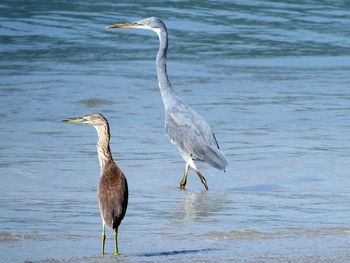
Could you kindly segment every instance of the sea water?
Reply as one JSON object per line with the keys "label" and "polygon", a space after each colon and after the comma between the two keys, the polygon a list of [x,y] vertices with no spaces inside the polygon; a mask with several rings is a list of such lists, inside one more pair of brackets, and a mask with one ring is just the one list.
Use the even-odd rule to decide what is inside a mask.
{"label": "sea water", "polygon": [[[350,173],[350,33],[350,4],[345,1],[122,1],[3,1],[0,5],[0,191],[0,262],[350,262],[350,257]],[[104,28],[109,24],[138,20],[150,16],[161,16],[169,31],[168,70],[169,78],[177,95],[204,117],[211,126],[230,163],[225,173],[206,166],[201,169],[208,182],[209,191],[205,191],[198,177],[191,170],[186,191],[178,189],[185,165],[174,145],[169,143],[164,130],[164,112],[154,67],[159,38],[151,31]],[[99,169],[96,153],[96,131],[90,126],[61,123],[61,119],[81,116],[98,111],[109,119],[111,130],[111,147],[114,157],[128,179],[130,195],[127,214],[119,229],[120,258],[113,258],[113,232],[107,230],[106,256],[100,256],[102,225],[97,205],[96,188],[99,178]]]}

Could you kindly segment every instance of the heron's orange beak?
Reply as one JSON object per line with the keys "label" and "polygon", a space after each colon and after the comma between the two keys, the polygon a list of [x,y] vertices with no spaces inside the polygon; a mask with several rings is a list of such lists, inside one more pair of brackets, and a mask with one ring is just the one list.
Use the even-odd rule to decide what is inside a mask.
{"label": "heron's orange beak", "polygon": [[136,28],[138,25],[127,23],[123,23],[125,24],[115,24],[106,26],[106,28]]}

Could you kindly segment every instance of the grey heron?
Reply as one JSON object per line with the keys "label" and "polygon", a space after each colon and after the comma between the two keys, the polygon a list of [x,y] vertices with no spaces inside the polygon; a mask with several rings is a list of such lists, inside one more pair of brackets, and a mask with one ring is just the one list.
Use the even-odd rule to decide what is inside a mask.
{"label": "grey heron", "polygon": [[90,124],[96,128],[98,136],[97,150],[100,167],[100,177],[98,187],[98,199],[99,209],[102,220],[102,253],[104,255],[106,234],[105,228],[106,224],[110,228],[114,228],[114,255],[119,256],[118,245],[118,228],[126,213],[128,202],[128,186],[126,178],[122,171],[114,161],[112,155],[110,148],[110,131],[108,121],[102,114],[94,113],[81,118],[71,118],[63,120],[64,122],[75,123],[83,123]]}
{"label": "grey heron", "polygon": [[168,78],[166,67],[166,58],[168,46],[168,36],[167,29],[163,21],[156,17],[151,17],[131,23],[115,24],[107,26],[107,28],[132,28],[152,30],[158,34],[160,44],[156,59],[156,66],[158,82],[165,109],[165,129],[171,143],[175,144],[186,163],[183,177],[180,183],[180,188],[184,189],[186,185],[188,173],[190,167],[194,170],[207,190],[208,186],[206,180],[196,165],[195,161],[205,162],[217,169],[224,170],[228,164],[228,160],[224,154],[220,149],[217,141],[208,123],[195,111],[183,102],[175,93]]}

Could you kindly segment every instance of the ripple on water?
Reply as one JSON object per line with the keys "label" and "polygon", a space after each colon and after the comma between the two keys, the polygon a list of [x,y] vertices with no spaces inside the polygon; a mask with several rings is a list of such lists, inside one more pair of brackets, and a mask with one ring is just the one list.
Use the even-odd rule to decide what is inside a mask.
{"label": "ripple on water", "polygon": [[41,136],[45,135],[43,136],[58,136],[66,134],[64,133],[66,132],[58,131],[34,131],[30,133],[32,133],[32,134]]}
{"label": "ripple on water", "polygon": [[88,107],[95,107],[105,105],[109,105],[113,104],[113,101],[107,99],[91,98],[90,99],[86,99],[78,101],[79,103],[83,104]]}
{"label": "ripple on water", "polygon": [[303,236],[306,237],[335,236],[334,235],[350,235],[350,228],[342,227],[331,227],[327,228],[323,228],[303,229],[292,228],[280,229],[269,231],[244,230],[232,230],[227,232],[217,231],[212,231],[208,233],[208,236],[214,239],[263,239],[286,238],[290,238]]}
{"label": "ripple on water", "polygon": [[51,236],[47,236],[42,234],[38,234],[40,233],[36,231],[32,231],[34,232],[22,234],[6,232],[0,232],[0,242],[5,243],[19,242],[24,241],[45,240],[45,241],[50,240],[50,241],[55,240],[80,240],[90,238],[81,234],[63,233],[60,235]]}
{"label": "ripple on water", "polygon": [[44,237],[37,232],[33,232],[28,234],[21,234],[6,232],[0,232],[0,242],[15,242],[27,240],[37,240],[44,239]]}

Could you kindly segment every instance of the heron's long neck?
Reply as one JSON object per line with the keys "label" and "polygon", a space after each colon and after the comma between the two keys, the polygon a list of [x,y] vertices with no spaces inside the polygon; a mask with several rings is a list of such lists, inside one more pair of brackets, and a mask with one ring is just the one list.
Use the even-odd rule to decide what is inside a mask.
{"label": "heron's long neck", "polygon": [[102,126],[95,126],[96,130],[97,130],[98,136],[97,148],[98,158],[100,164],[101,170],[108,162],[113,161],[113,159],[110,148],[109,144],[110,140],[110,133],[108,125],[104,125]]}
{"label": "heron's long neck", "polygon": [[169,80],[167,75],[166,64],[166,59],[168,44],[168,40],[167,31],[165,30],[159,30],[161,31],[156,33],[158,33],[160,43],[159,48],[156,59],[157,73],[158,82],[161,94],[165,108],[167,109],[174,100],[176,96],[172,88]]}

